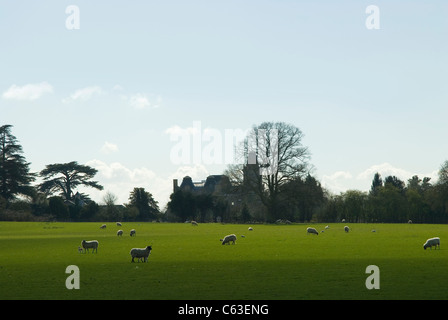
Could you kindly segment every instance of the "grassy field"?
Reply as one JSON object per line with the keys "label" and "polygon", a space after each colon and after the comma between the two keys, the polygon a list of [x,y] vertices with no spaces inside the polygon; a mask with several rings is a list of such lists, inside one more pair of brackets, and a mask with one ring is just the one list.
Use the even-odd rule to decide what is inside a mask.
{"label": "grassy field", "polygon": [[[0,299],[280,299],[284,300],[297,299],[448,299],[448,243],[448,225],[390,224],[348,224],[352,230],[345,234],[342,224],[330,224],[330,228],[317,236],[306,234],[306,226],[313,226],[320,231],[324,229],[324,224],[303,225],[254,225],[254,231],[248,231],[248,225],[218,224],[200,224],[196,227],[189,224],[124,223],[121,228],[126,233],[120,238],[116,236],[117,226],[109,222],[105,230],[98,229],[101,223],[48,223],[0,222]],[[130,248],[143,247],[149,244],[154,247],[148,263],[131,263]],[[68,290],[64,284],[68,276],[64,271],[69,264],[80,268],[80,290]],[[364,284],[368,275],[364,271],[369,264],[380,268],[380,289],[368,290]],[[98,254],[80,254],[77,249],[82,239],[99,241]],[[423,250],[422,245],[426,239],[434,236],[441,237],[441,250]],[[238,236],[237,245],[221,245],[219,239],[233,232]],[[137,237],[130,237],[128,231],[134,227],[137,231]]]}

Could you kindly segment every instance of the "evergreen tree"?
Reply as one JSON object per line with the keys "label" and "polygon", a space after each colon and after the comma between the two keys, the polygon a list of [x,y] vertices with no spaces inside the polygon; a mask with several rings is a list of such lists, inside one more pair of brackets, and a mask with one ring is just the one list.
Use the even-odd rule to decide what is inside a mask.
{"label": "evergreen tree", "polygon": [[22,147],[18,142],[15,136],[11,134],[12,125],[4,125],[0,127],[0,196],[1,196],[8,201],[15,199],[17,195],[23,195],[32,196],[34,191],[30,184],[35,180],[35,175],[29,172],[29,167],[30,163],[26,162],[23,152]]}

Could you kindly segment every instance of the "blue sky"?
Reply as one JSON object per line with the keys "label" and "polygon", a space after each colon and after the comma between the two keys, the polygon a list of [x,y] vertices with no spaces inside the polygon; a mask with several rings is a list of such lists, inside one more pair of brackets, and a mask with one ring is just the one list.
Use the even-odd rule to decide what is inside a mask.
{"label": "blue sky", "polygon": [[[225,164],[173,163],[170,155],[176,143],[169,138],[178,129],[193,134],[194,123],[200,122],[202,135],[208,130],[224,134],[226,130],[246,129],[265,121],[284,121],[299,127],[305,135],[303,144],[310,149],[313,173],[334,194],[349,189],[368,190],[374,173],[393,174],[405,180],[415,174],[436,178],[439,167],[448,157],[446,152],[448,107],[448,2],[438,1],[253,1],[0,1],[0,124],[12,124],[33,171],[41,171],[47,164],[74,161],[95,166],[99,171],[97,178],[105,188],[104,192],[88,191],[99,203],[107,190],[115,194],[125,203],[133,187],[145,187],[164,206],[172,189],[172,179],[190,175],[195,180],[205,179],[208,174],[219,174],[226,168]],[[369,16],[365,8],[375,4],[379,10],[380,29],[367,29],[365,23]],[[79,10],[79,29],[67,30],[66,20],[72,16],[65,9],[74,4]]]}

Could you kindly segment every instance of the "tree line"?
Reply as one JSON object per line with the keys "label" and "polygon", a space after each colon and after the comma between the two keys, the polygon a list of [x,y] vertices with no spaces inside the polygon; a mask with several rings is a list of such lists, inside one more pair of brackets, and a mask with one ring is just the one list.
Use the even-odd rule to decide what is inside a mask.
{"label": "tree line", "polygon": [[[153,196],[143,188],[137,187],[130,191],[129,202],[122,205],[116,205],[117,197],[108,191],[103,199],[105,205],[99,205],[86,194],[74,191],[80,186],[94,188],[98,190],[103,190],[103,186],[93,179],[97,172],[95,168],[85,165],[79,164],[75,161],[64,163],[50,164],[38,173],[30,172],[29,164],[23,155],[23,150],[16,137],[11,133],[12,125],[2,125],[0,129],[0,220],[44,220],[79,221],[151,221],[159,218],[160,213],[158,202],[154,200]],[[40,176],[43,182],[37,185],[31,184]]]}
{"label": "tree line", "polygon": [[[0,220],[42,220],[81,221],[178,221],[195,220],[201,222],[273,222],[280,221],[303,222],[337,222],[343,219],[352,222],[407,222],[411,220],[416,223],[448,223],[448,160],[441,165],[438,182],[432,183],[430,178],[414,176],[405,182],[394,176],[388,176],[383,179],[379,173],[374,174],[370,191],[349,190],[338,195],[330,194],[311,173],[310,154],[308,148],[302,145],[303,134],[299,128],[283,122],[265,122],[253,128],[236,150],[241,164],[229,165],[224,174],[230,179],[231,188],[223,193],[194,193],[190,191],[178,190],[172,193],[166,208],[162,213],[152,194],[143,188],[137,187],[130,191],[128,204],[116,205],[117,197],[108,191],[103,198],[104,204],[99,205],[87,195],[76,191],[79,186],[103,190],[103,186],[93,179],[98,170],[74,161],[68,163],[50,164],[38,173],[31,173],[17,138],[11,133],[12,125],[0,126]],[[41,177],[42,183],[33,185],[37,177]]]}

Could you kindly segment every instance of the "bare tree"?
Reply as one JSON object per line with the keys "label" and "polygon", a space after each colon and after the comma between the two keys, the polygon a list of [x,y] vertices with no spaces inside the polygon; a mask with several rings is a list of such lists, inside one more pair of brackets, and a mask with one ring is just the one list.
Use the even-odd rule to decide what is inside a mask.
{"label": "bare tree", "polygon": [[266,220],[271,221],[275,220],[278,214],[281,186],[295,179],[300,178],[309,173],[309,159],[310,155],[307,147],[302,146],[303,134],[300,129],[292,125],[282,122],[265,122],[257,126],[255,125],[237,151],[240,157],[241,164],[237,164],[231,165],[227,168],[226,173],[234,184],[238,185],[242,189],[249,193],[256,194],[258,198],[267,209],[268,213]]}

